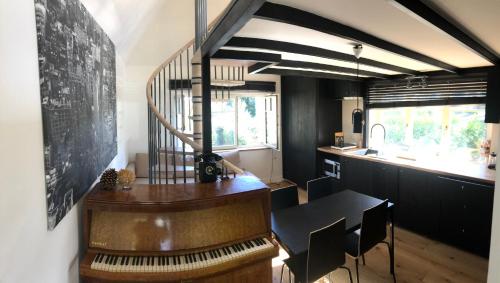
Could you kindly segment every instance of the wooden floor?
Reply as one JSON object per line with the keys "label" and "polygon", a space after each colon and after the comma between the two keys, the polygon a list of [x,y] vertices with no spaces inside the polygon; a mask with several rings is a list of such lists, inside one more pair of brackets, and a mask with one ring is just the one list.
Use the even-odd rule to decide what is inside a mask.
{"label": "wooden floor", "polygon": [[[395,242],[396,278],[398,283],[409,282],[442,283],[467,283],[486,282],[487,275],[488,261],[480,257],[416,234],[396,227],[395,236]],[[365,255],[366,261],[366,266],[360,265],[360,283],[384,283],[393,282],[389,270],[389,254],[386,246],[379,245]],[[288,257],[285,251],[280,249],[280,257],[273,259],[273,283],[280,282],[280,275],[282,260]],[[333,282],[349,282],[347,271],[340,269],[332,273]],[[346,256],[346,265],[353,272],[354,282],[356,282],[354,260]],[[302,204],[307,198],[305,191],[299,189],[299,198]],[[285,266],[283,282],[288,282],[288,272]]]}

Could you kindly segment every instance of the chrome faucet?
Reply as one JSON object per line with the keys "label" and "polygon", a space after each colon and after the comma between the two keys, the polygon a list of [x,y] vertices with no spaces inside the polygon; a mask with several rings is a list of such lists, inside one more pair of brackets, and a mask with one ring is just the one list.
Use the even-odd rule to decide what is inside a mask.
{"label": "chrome faucet", "polygon": [[372,138],[372,133],[375,126],[379,126],[382,127],[382,128],[384,132],[384,143],[385,145],[386,131],[385,127],[382,124],[378,123],[376,123],[373,125],[372,126],[370,130],[370,138]]}

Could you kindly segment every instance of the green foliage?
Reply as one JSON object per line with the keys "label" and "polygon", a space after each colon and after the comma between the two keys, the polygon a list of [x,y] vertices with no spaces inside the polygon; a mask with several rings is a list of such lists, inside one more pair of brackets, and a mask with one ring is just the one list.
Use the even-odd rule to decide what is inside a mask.
{"label": "green foliage", "polygon": [[439,144],[441,140],[441,127],[434,122],[430,117],[425,119],[419,119],[414,122],[413,134],[413,138],[417,140],[421,140],[421,139]]}
{"label": "green foliage", "polygon": [[459,134],[453,136],[453,144],[458,147],[477,148],[482,140],[483,140],[486,134],[486,128],[483,122],[479,120],[472,120],[467,123],[467,126],[461,130]]}
{"label": "green foliage", "polygon": [[245,110],[249,113],[252,118],[254,118],[256,114],[256,109],[255,98],[253,97],[243,97],[239,98],[245,103]]}
{"label": "green foliage", "polygon": [[385,121],[385,125],[387,132],[386,141],[387,143],[396,144],[402,144],[404,140],[405,134],[404,123],[402,120],[394,119],[388,119]]}
{"label": "green foliage", "polygon": [[213,137],[211,138],[215,141],[215,145],[219,146],[228,145],[233,145],[234,143],[234,133],[231,129],[229,132],[225,132],[224,128],[218,126],[215,132],[215,137]]}

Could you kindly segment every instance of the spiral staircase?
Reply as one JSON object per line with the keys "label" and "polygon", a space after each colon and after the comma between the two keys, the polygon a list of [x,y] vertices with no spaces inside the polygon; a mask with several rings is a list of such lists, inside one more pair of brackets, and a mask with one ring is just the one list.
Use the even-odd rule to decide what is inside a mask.
{"label": "spiral staircase", "polygon": [[[148,144],[149,166],[149,184],[184,183],[197,182],[197,163],[194,158],[203,151],[201,140],[201,133],[196,133],[195,128],[196,123],[202,124],[201,105],[195,107],[193,102],[201,104],[201,97],[193,97],[193,86],[197,79],[200,80],[199,74],[193,81],[193,65],[199,65],[199,52],[194,46],[195,40],[193,39],[176,52],[154,70],[147,82],[146,93],[148,112]],[[219,162],[224,176],[228,177],[243,174],[243,170],[224,159]],[[195,73],[200,74],[195,67],[194,68]]]}

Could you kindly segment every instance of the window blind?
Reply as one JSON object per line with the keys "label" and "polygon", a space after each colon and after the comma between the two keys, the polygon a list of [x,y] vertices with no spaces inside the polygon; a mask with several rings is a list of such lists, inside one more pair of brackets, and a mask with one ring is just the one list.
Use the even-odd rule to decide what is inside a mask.
{"label": "window blind", "polygon": [[439,105],[462,104],[480,104],[485,102],[487,87],[487,79],[486,74],[475,74],[477,75],[446,77],[417,77],[394,80],[378,80],[368,83],[366,99],[366,108],[404,107],[407,106],[426,106]]}

